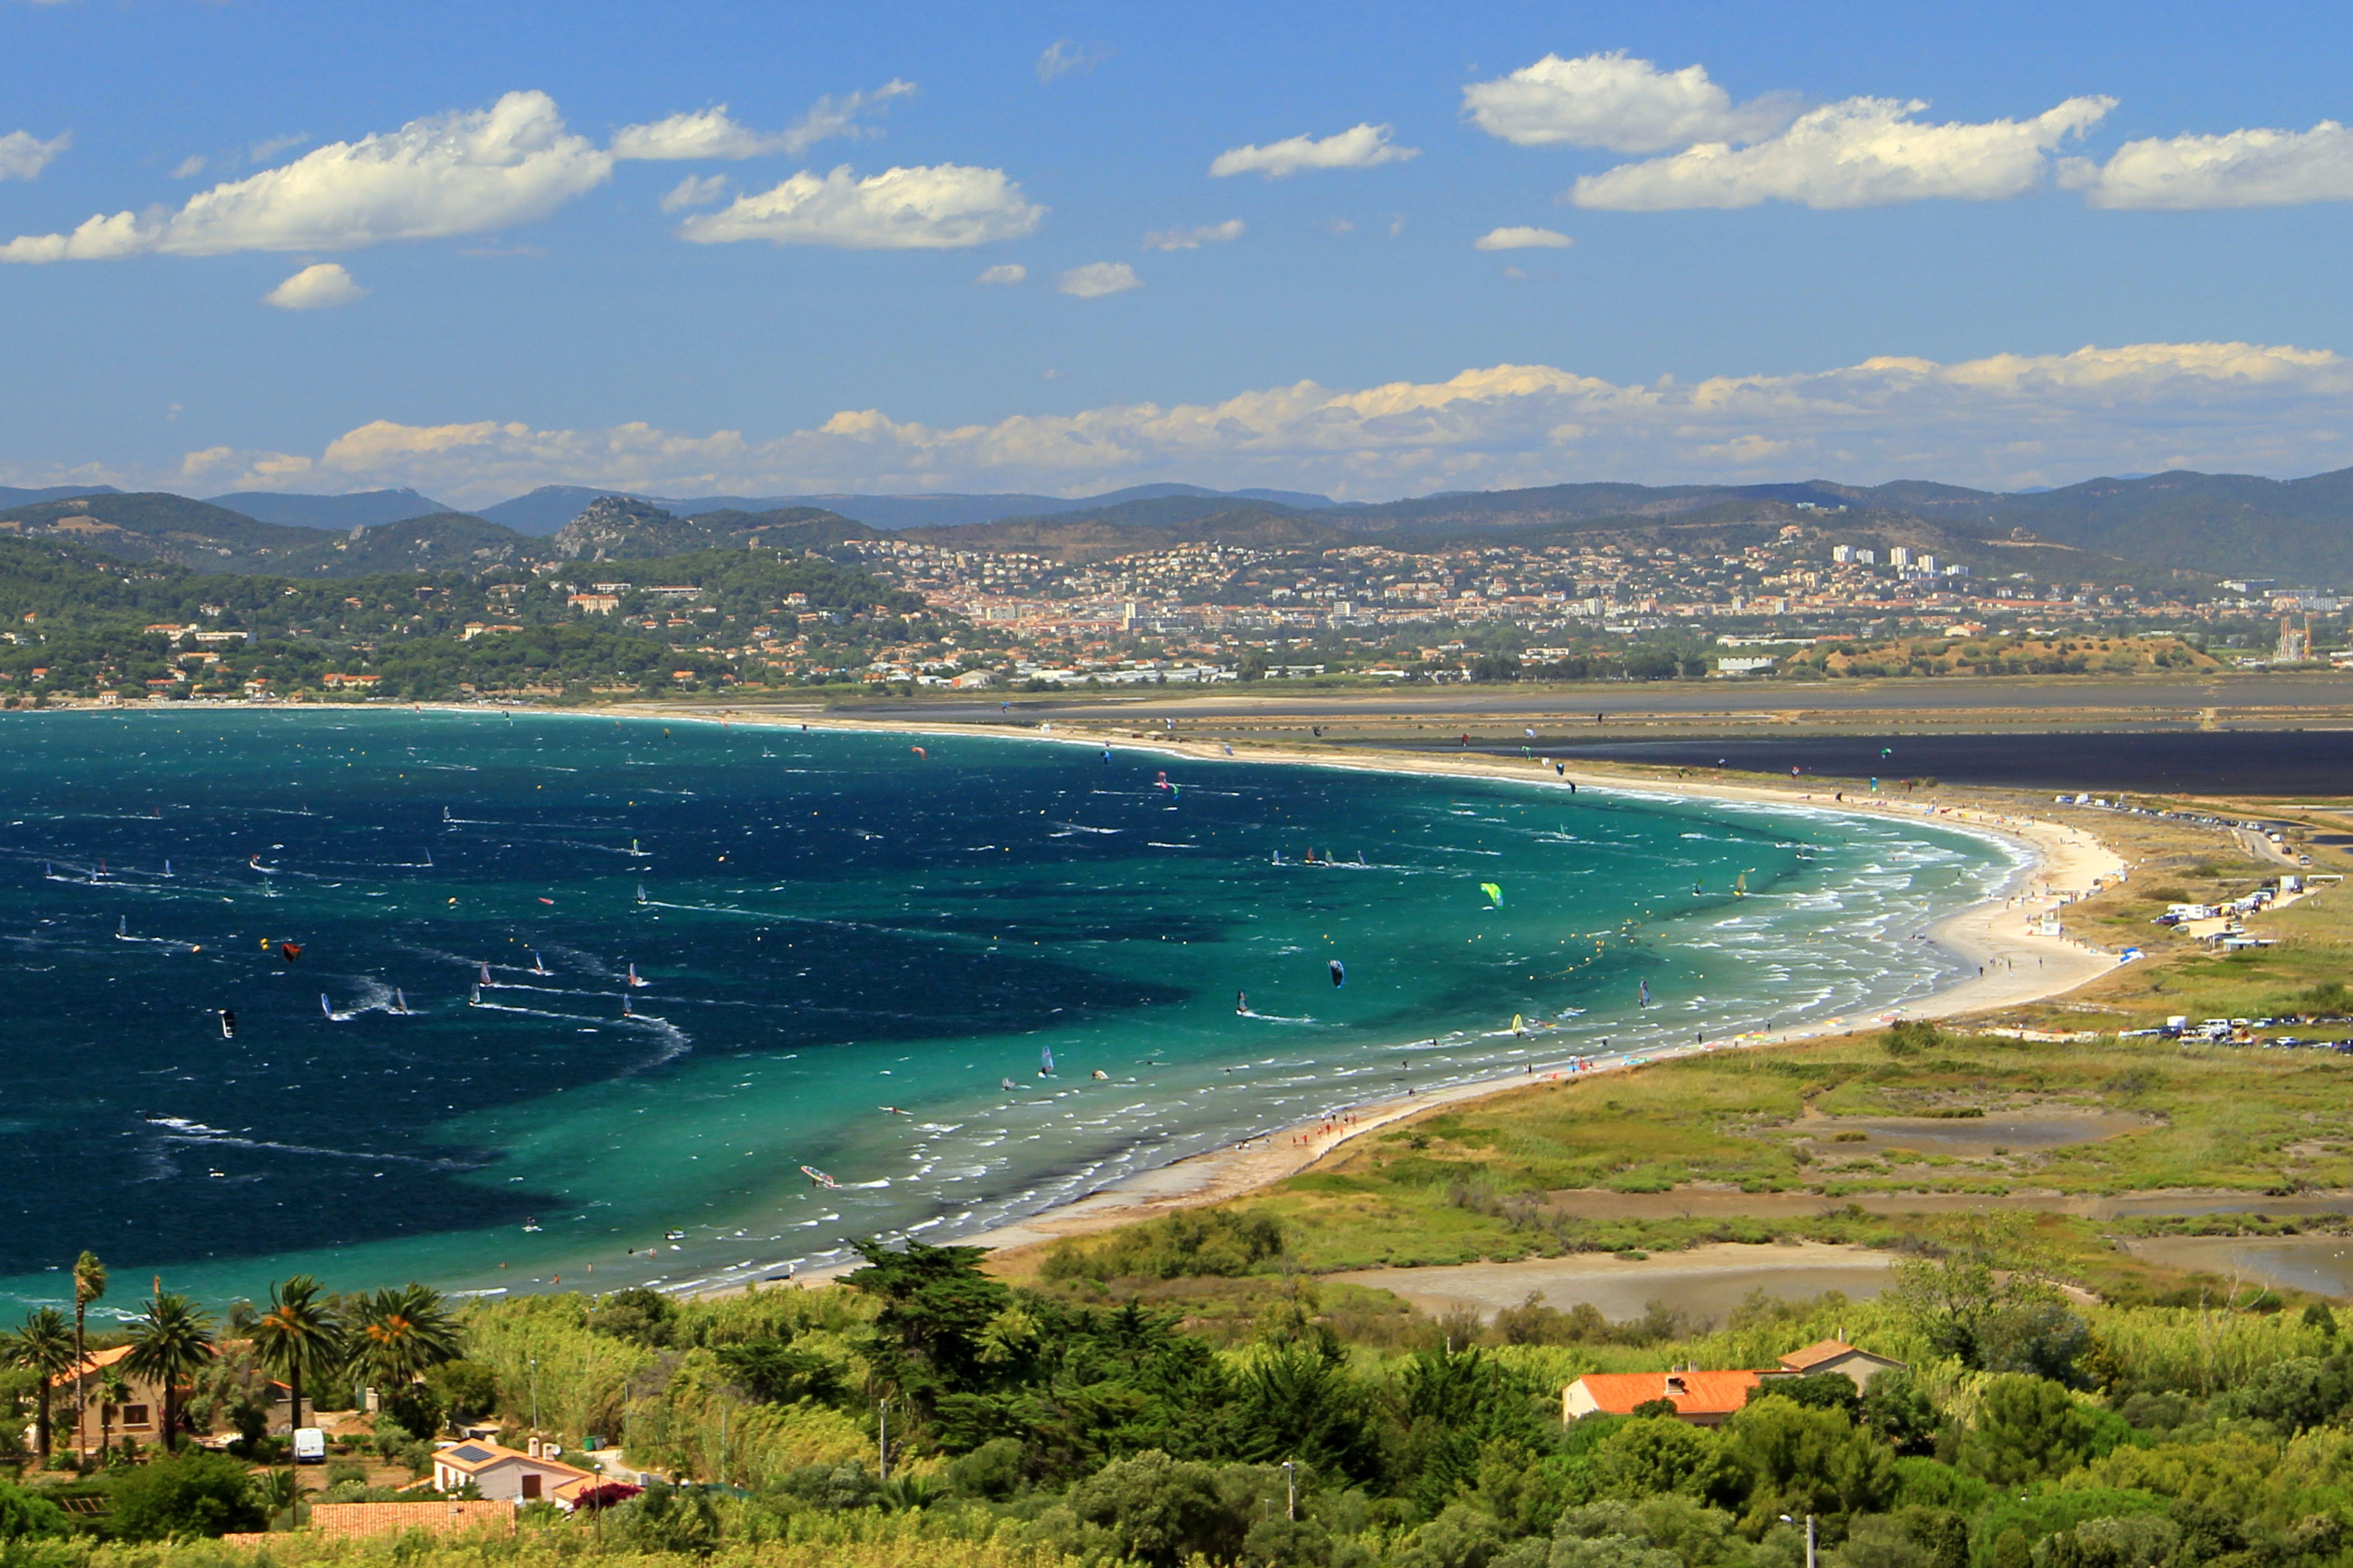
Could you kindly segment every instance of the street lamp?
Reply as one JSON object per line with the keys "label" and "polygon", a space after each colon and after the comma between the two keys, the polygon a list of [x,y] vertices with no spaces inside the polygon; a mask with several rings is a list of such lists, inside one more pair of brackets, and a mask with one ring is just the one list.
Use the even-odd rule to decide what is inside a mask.
{"label": "street lamp", "polygon": [[1295,1463],[1290,1460],[1284,1460],[1281,1467],[1286,1477],[1286,1519],[1295,1521],[1296,1517]]}
{"label": "street lamp", "polygon": [[[1805,1517],[1806,1541],[1806,1559],[1807,1568],[1816,1568],[1816,1516],[1810,1513]],[[1783,1514],[1779,1516],[1782,1522],[1796,1523],[1795,1520],[1789,1514]]]}

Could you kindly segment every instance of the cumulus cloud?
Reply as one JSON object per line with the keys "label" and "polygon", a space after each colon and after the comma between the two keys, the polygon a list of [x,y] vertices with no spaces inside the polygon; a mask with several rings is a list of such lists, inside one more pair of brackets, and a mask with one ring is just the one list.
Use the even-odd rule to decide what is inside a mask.
{"label": "cumulus cloud", "polygon": [[660,199],[659,205],[661,211],[669,213],[696,206],[708,205],[723,198],[729,184],[727,177],[719,174],[702,177],[688,176]]}
{"label": "cumulus cloud", "polygon": [[1143,240],[1144,248],[1168,251],[1199,248],[1204,244],[1225,243],[1238,239],[1245,231],[1245,225],[1240,219],[1230,219],[1219,224],[1189,228],[1146,232]]}
{"label": "cumulus cloud", "polygon": [[1779,135],[1738,150],[1719,142],[1577,179],[1570,198],[1579,206],[1648,211],[1701,207],[1742,207],[1777,199],[1820,208],[1844,208],[1932,198],[1990,200],[2017,196],[2037,186],[2048,167],[2051,150],[2095,125],[2116,103],[2106,97],[2077,97],[2030,120],[1933,124],[1913,118],[1927,107],[1924,102],[1859,97],[1805,112]]}
{"label": "cumulus cloud", "polygon": [[1391,143],[1392,126],[1360,123],[1353,128],[1319,140],[1303,134],[1261,146],[1247,145],[1228,150],[1213,160],[1208,172],[1214,178],[1257,172],[1271,179],[1313,169],[1366,168],[1418,156],[1419,150]]}
{"label": "cumulus cloud", "polygon": [[1482,252],[1529,248],[1567,248],[1575,244],[1573,237],[1553,230],[1534,226],[1498,226],[1476,240],[1473,247]]}
{"label": "cumulus cloud", "polygon": [[1464,88],[1464,114],[1489,134],[1525,146],[1567,144],[1635,153],[1686,147],[1701,142],[1746,142],[1778,133],[1795,118],[1800,107],[1794,95],[1776,94],[1740,106],[1696,64],[1668,73],[1621,50],[1565,59],[1554,54],[1502,78]]}
{"label": "cumulus cloud", "polygon": [[1025,281],[1027,275],[1026,268],[1019,264],[1000,264],[985,268],[974,280],[978,285],[1003,286],[1016,285]]}
{"label": "cumulus cloud", "polygon": [[346,269],[337,263],[318,263],[305,268],[288,278],[264,297],[264,302],[281,309],[302,310],[328,308],[351,302],[364,297],[370,291],[357,285]]}
{"label": "cumulus cloud", "polygon": [[19,130],[0,137],[0,179],[36,179],[49,163],[70,145],[70,132],[66,132],[47,141],[39,140],[29,132]]}
{"label": "cumulus cloud", "polygon": [[448,113],[411,121],[397,131],[322,146],[286,165],[204,191],[170,215],[96,215],[69,233],[20,237],[0,247],[0,261],[26,262],[109,258],[151,252],[195,256],[247,251],[336,250],[495,230],[544,216],[609,177],[612,156],[566,129],[554,100],[543,92],[508,92],[488,110]]}
{"label": "cumulus cloud", "polygon": [[617,159],[657,161],[700,160],[739,160],[777,153],[797,154],[821,141],[835,138],[854,139],[876,132],[861,118],[885,111],[892,100],[918,92],[914,84],[895,79],[874,91],[820,97],[792,127],[773,134],[755,132],[732,119],[724,103],[704,110],[684,112],[653,122],[622,128],[612,138],[611,150]]}
{"label": "cumulus cloud", "polygon": [[1096,299],[1142,287],[1142,280],[1129,264],[1099,262],[1084,265],[1063,271],[1058,278],[1057,286],[1060,292],[1082,299]]}
{"label": "cumulus cloud", "polygon": [[804,170],[767,192],[744,195],[722,211],[687,219],[680,236],[699,244],[765,239],[778,244],[811,244],[858,249],[954,248],[1024,237],[1032,232],[1048,209],[1029,202],[1002,170],[945,164],[889,170],[860,181],[845,164],[821,177]]}
{"label": "cumulus cloud", "polygon": [[1036,63],[1036,72],[1040,83],[1050,83],[1064,76],[1079,72],[1090,72],[1114,52],[1108,46],[1098,44],[1082,47],[1071,37],[1056,40],[1043,51]]}
{"label": "cumulus cloud", "polygon": [[[754,440],[735,430],[687,436],[637,423],[585,432],[495,421],[423,426],[380,421],[346,433],[319,454],[218,453],[205,470],[226,489],[269,481],[355,489],[406,485],[474,504],[554,482],[671,494],[999,489],[1084,493],[1179,474],[1199,484],[1310,489],[1356,499],[1640,475],[1655,482],[1769,479],[1827,474],[1861,482],[1926,476],[1998,488],[2068,481],[2094,473],[2188,467],[2223,471],[2308,472],[2353,463],[2343,412],[2353,394],[2353,360],[2330,352],[2232,342],[2153,343],[1955,363],[1890,357],[1811,373],[1622,384],[1545,365],[1497,364],[1441,380],[1334,390],[1308,381],[1195,405],[1128,404],[946,427],[894,420],[880,410],[842,410],[815,428]],[[16,482],[69,482],[29,474]]]}
{"label": "cumulus cloud", "polygon": [[2081,159],[2064,160],[2059,174],[2060,184],[2084,192],[2087,204],[2097,207],[2183,209],[2238,207],[2353,200],[2353,131],[2336,121],[2323,121],[2307,132],[2249,128],[2218,135],[2194,135],[2128,142],[2103,165]]}

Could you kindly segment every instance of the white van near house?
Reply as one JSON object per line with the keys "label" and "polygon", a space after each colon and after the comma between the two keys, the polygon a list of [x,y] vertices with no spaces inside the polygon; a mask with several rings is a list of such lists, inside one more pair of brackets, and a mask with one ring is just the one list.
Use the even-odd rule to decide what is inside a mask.
{"label": "white van near house", "polygon": [[324,1463],[326,1456],[325,1436],[322,1428],[315,1427],[301,1427],[292,1434],[292,1454],[295,1464]]}

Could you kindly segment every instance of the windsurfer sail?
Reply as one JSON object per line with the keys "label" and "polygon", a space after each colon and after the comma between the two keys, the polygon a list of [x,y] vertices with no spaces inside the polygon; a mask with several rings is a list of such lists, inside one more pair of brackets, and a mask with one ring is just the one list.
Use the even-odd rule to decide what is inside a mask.
{"label": "windsurfer sail", "polygon": [[1498,884],[1492,882],[1483,882],[1479,886],[1492,902],[1491,907],[1496,909],[1502,908],[1504,901],[1502,890]]}
{"label": "windsurfer sail", "polygon": [[544,965],[543,961],[535,950],[532,950],[533,965],[530,972],[535,975],[545,976],[552,975],[553,972]]}
{"label": "windsurfer sail", "polygon": [[641,881],[637,887],[636,902],[641,905],[649,902],[647,891]]}
{"label": "windsurfer sail", "polygon": [[1639,1003],[1641,1006],[1647,1007],[1652,1004],[1651,994],[1645,980],[1638,983],[1639,988]]}
{"label": "windsurfer sail", "polygon": [[488,963],[484,962],[480,964],[479,984],[487,985],[495,984]]}
{"label": "windsurfer sail", "polygon": [[1239,1015],[1245,1015],[1249,1012],[1246,992],[1238,990],[1235,1012]]}
{"label": "windsurfer sail", "polygon": [[836,1188],[839,1185],[835,1179],[828,1174],[810,1165],[803,1164],[798,1167],[803,1174],[809,1178],[813,1185],[825,1188]]}
{"label": "windsurfer sail", "polygon": [[413,1011],[406,1002],[405,994],[400,988],[396,986],[394,1012],[400,1016],[408,1016]]}
{"label": "windsurfer sail", "polygon": [[1050,1047],[1041,1047],[1041,1056],[1039,1075],[1041,1079],[1055,1076],[1055,1062]]}
{"label": "windsurfer sail", "polygon": [[640,988],[649,985],[649,982],[639,977],[634,968],[634,963],[628,965],[627,977],[627,984],[632,988]]}
{"label": "windsurfer sail", "polygon": [[320,999],[323,1015],[332,1021],[334,1016],[329,996],[325,994],[321,994]]}

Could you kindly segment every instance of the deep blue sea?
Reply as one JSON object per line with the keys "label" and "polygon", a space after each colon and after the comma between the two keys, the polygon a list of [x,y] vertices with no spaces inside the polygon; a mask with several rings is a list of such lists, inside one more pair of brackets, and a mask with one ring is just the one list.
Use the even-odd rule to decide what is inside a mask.
{"label": "deep blue sea", "polygon": [[0,715],[0,1297],[56,1300],[78,1252],[220,1302],[302,1268],[343,1289],[418,1278],[455,1290],[717,1284],[838,1257],[844,1237],[911,1232],[936,1241],[1063,1200],[1123,1174],[1346,1105],[1587,1055],[1715,1038],[1883,1007],[1928,990],[1952,963],[1917,933],[2016,873],[2013,851],[1928,822],[1567,791],[1535,768],[1525,784],[1171,756],[1141,747],[554,714],[223,710]]}

